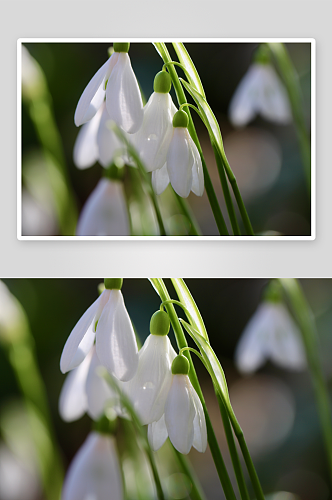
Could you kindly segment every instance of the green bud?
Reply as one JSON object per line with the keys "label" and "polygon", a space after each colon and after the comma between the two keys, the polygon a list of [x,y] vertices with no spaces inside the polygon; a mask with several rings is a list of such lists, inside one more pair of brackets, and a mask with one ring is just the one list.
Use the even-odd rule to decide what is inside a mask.
{"label": "green bud", "polygon": [[170,320],[169,316],[165,311],[159,310],[152,315],[150,323],[150,331],[152,335],[155,335],[164,336],[168,334],[170,327]]}
{"label": "green bud", "polygon": [[177,355],[174,359],[172,363],[172,374],[174,375],[179,374],[188,375],[190,369],[190,365],[188,359],[182,355]]}
{"label": "green bud", "polygon": [[258,48],[254,54],[253,59],[254,62],[261,64],[269,64],[270,62],[270,55],[268,47],[264,44],[261,44]]}
{"label": "green bud", "polygon": [[124,175],[125,170],[123,161],[120,157],[116,157],[111,165],[105,170],[104,171],[104,177],[108,178],[108,179],[117,181],[122,179]]}
{"label": "green bud", "polygon": [[121,290],[123,282],[123,279],[121,278],[105,278],[104,280],[105,288],[111,290],[115,289],[116,290]]}
{"label": "green bud", "polygon": [[113,45],[115,53],[116,52],[121,52],[128,53],[130,47],[130,43],[125,43],[121,42],[123,43],[114,43]]}
{"label": "green bud", "polygon": [[181,110],[175,113],[173,119],[173,127],[181,127],[186,128],[188,127],[189,119],[187,113]]}
{"label": "green bud", "polygon": [[155,76],[154,83],[154,91],[158,93],[164,93],[166,94],[170,92],[171,86],[171,78],[169,74],[165,71],[161,71]]}
{"label": "green bud", "polygon": [[94,422],[93,426],[93,430],[101,434],[105,434],[112,435],[115,433],[117,426],[117,419],[115,414],[115,418],[109,418],[109,416],[103,415],[98,421]]}
{"label": "green bud", "polygon": [[263,300],[269,302],[277,303],[282,301],[283,299],[281,286],[278,281],[275,280],[271,280],[267,287],[265,289],[263,293]]}

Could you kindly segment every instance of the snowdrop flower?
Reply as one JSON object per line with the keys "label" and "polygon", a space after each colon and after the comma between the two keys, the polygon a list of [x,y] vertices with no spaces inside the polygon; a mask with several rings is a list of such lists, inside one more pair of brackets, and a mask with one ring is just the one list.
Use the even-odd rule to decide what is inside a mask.
{"label": "snowdrop flower", "polygon": [[143,119],[143,104],[139,88],[128,54],[130,43],[114,43],[114,52],[108,60],[97,72],[90,81],[82,94],[77,106],[74,119],[76,126],[79,126],[91,120],[101,106],[106,94],[106,107],[108,112],[109,118],[125,131],[132,134],[138,131],[141,126]]}
{"label": "snowdrop flower", "polygon": [[171,369],[172,361],[176,357],[176,353],[173,348],[167,335],[170,327],[170,320],[168,314],[163,311],[158,311],[151,317],[150,327],[151,335],[149,335],[139,353],[139,357],[138,368],[135,377],[130,381],[123,384],[124,391],[130,400],[143,425],[151,423],[158,420],[162,417],[167,396],[170,388],[172,376]]}
{"label": "snowdrop flower", "polygon": [[122,181],[112,180],[105,177],[99,181],[96,187],[87,200],[83,208],[79,218],[76,230],[76,236],[129,236],[130,232],[128,215]]}
{"label": "snowdrop flower", "polygon": [[280,301],[276,302],[265,300],[258,308],[243,332],[235,352],[235,362],[238,369],[243,373],[252,373],[265,363],[267,359],[271,359],[275,363],[281,367],[296,370],[303,370],[306,366],[306,358],[304,348],[301,339],[301,335],[295,323],[285,307]]}
{"label": "snowdrop flower", "polygon": [[192,446],[201,452],[205,452],[207,445],[207,432],[204,411],[200,400],[188,377],[189,370],[190,366],[188,361],[184,356],[180,355],[173,360],[172,367],[172,381],[165,405],[165,413],[160,420],[149,425],[148,430],[148,437],[151,448],[157,450],[164,442],[168,435],[174,447],[182,454],[188,454]]}
{"label": "snowdrop flower", "polygon": [[103,378],[98,375],[98,368],[102,366],[97,356],[95,347],[94,345],[82,363],[68,374],[61,391],[59,401],[59,412],[63,420],[70,422],[78,419],[87,412],[90,417],[95,420],[99,419],[104,413],[106,403],[108,402],[118,415],[122,415],[118,394],[114,392]]}
{"label": "snowdrop flower", "polygon": [[286,124],[290,122],[292,116],[288,97],[285,89],[274,69],[271,64],[256,61],[250,66],[248,71],[239,84],[233,96],[230,104],[229,113],[230,120],[234,126],[244,126],[248,123],[259,113],[263,118],[281,124]]}
{"label": "snowdrop flower", "polygon": [[124,500],[121,474],[114,437],[96,432],[91,432],[82,446],[74,458],[68,470],[64,483],[61,499],[64,500]]}
{"label": "snowdrop flower", "polygon": [[128,381],[135,375],[138,364],[138,350],[134,331],[121,293],[122,279],[104,279],[105,289],[98,298],[86,311],[75,326],[67,340],[63,350],[60,362],[60,369],[64,373],[75,368],[80,365],[87,355],[96,339],[96,351],[101,364],[116,378],[123,381]]}
{"label": "snowdrop flower", "polygon": [[150,97],[148,102],[144,108],[144,116],[142,125],[140,129],[134,137],[134,144],[139,155],[148,172],[162,168],[165,163],[168,149],[172,135],[173,128],[172,124],[173,116],[177,110],[169,93],[171,88],[171,79],[169,74],[165,71],[161,71],[156,76],[154,82],[154,92]]}
{"label": "snowdrop flower", "polygon": [[173,188],[178,195],[185,198],[189,196],[191,190],[198,196],[202,196],[204,191],[204,177],[201,159],[198,150],[189,133],[187,128],[188,124],[188,116],[184,111],[180,110],[175,113],[173,119],[173,131],[166,157],[166,164],[161,169],[153,171],[152,180],[153,186],[157,194],[160,194],[167,186],[170,181]]}
{"label": "snowdrop flower", "polygon": [[[116,159],[120,157],[124,163],[129,163],[128,153],[125,146],[120,140],[110,126],[111,122],[106,107],[105,101],[99,109],[93,118],[82,126],[76,139],[73,152],[73,159],[77,168],[82,169],[88,168],[95,164],[97,161],[105,168],[109,167]],[[132,137],[128,134],[128,141]]]}

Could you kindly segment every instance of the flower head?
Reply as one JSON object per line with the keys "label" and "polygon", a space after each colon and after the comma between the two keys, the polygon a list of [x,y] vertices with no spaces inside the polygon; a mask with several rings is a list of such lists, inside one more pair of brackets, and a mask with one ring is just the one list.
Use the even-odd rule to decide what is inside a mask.
{"label": "flower head", "polygon": [[134,137],[134,144],[139,155],[148,172],[162,168],[166,161],[167,152],[172,135],[172,121],[176,110],[169,92],[171,88],[171,78],[167,72],[161,71],[156,76],[154,82],[154,92],[150,97],[148,102],[144,108],[144,116],[142,125],[140,129]]}
{"label": "flower head", "polygon": [[178,195],[185,198],[189,196],[191,190],[198,196],[202,196],[204,189],[204,177],[201,159],[198,150],[189,133],[187,128],[188,122],[188,115],[183,111],[179,111],[174,114],[173,121],[173,130],[167,153],[166,164],[161,169],[153,171],[152,182],[157,194],[160,194],[167,186],[170,181],[173,188]]}
{"label": "flower head", "polygon": [[123,43],[115,43],[113,54],[92,78],[83,92],[77,106],[75,113],[75,124],[79,126],[91,120],[101,106],[106,95],[106,107],[108,112],[109,118],[125,131],[129,133],[134,133],[138,131],[143,121],[143,105],[139,87],[128,56],[129,44]]}
{"label": "flower head", "polygon": [[130,233],[128,216],[122,182],[106,178],[102,178],[99,182],[94,190],[91,194],[83,208],[78,221],[76,232],[76,236],[128,236]]}
{"label": "flower head", "polygon": [[283,85],[280,81],[272,65],[267,63],[255,62],[250,66],[248,71],[241,81],[234,94],[230,103],[229,114],[230,120],[234,126],[243,126],[250,122],[257,114],[268,120],[283,124],[288,124],[291,120],[291,110],[287,94]]}
{"label": "flower head", "polygon": [[160,420],[149,425],[148,435],[150,446],[155,450],[159,448],[164,442],[168,435],[174,447],[182,454],[188,454],[193,445],[200,452],[205,452],[207,445],[207,432],[204,411],[200,400],[188,377],[189,369],[189,362],[184,356],[180,355],[173,360],[172,367],[172,381],[165,405],[165,413]]}
{"label": "flower head", "polygon": [[306,364],[306,360],[304,348],[301,339],[301,335],[296,325],[284,305],[280,302],[273,302],[266,299],[258,308],[243,332],[235,352],[235,362],[239,370],[244,373],[249,373],[253,372],[263,365],[266,360],[270,359],[278,365],[282,367],[297,370],[305,369]]}
{"label": "flower head", "polygon": [[102,366],[97,356],[95,347],[94,345],[82,363],[68,374],[61,391],[59,401],[59,412],[64,421],[70,422],[79,419],[86,411],[90,417],[95,420],[99,419],[104,412],[106,404],[108,401],[116,413],[122,416],[118,393],[114,392],[102,377],[98,373],[98,368]]}
{"label": "flower head", "polygon": [[101,364],[114,376],[119,380],[128,381],[135,375],[138,364],[138,350],[134,331],[121,293],[122,279],[105,279],[105,289],[95,302],[86,311],[75,326],[67,340],[63,350],[60,362],[60,369],[64,373],[77,367],[87,356],[96,338],[96,351]]}
{"label": "flower head", "polygon": [[77,136],[74,147],[73,154],[73,160],[78,169],[85,169],[90,167],[98,161],[104,168],[109,167],[116,159],[120,157],[124,163],[129,163],[128,153],[125,146],[120,140],[110,126],[111,122],[106,108],[106,104],[104,101],[93,118],[82,126]]}
{"label": "flower head", "polygon": [[91,432],[82,446],[74,458],[70,466],[64,482],[61,500],[123,500],[123,490],[121,474],[114,438],[108,435],[95,432]]}
{"label": "flower head", "polygon": [[167,335],[169,330],[170,324],[169,317],[167,313],[163,311],[159,311],[151,317],[150,329],[151,333],[146,340],[143,346],[139,352],[139,359],[137,372],[133,379],[127,383],[123,384],[124,389],[140,419],[143,424],[148,424],[160,419],[164,412],[164,407],[172,379],[171,368],[172,362],[176,355],[174,350]]}

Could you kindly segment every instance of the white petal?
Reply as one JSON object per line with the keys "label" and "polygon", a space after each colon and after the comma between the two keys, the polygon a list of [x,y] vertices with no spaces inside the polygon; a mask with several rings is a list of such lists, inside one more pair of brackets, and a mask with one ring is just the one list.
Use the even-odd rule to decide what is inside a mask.
{"label": "white petal", "polygon": [[139,353],[139,359],[137,371],[133,379],[124,385],[124,389],[129,398],[143,425],[151,423],[160,419],[164,412],[164,408],[166,400],[171,383],[172,376],[171,369],[172,360],[174,359],[173,354],[170,350],[171,346],[168,336],[163,336],[149,335]]}
{"label": "white petal", "polygon": [[106,93],[106,105],[110,118],[119,126],[129,133],[134,133],[138,131],[142,124],[143,118],[143,105],[140,90],[127,53],[119,53],[117,62],[111,74],[107,84]]}
{"label": "white petal", "polygon": [[59,412],[63,420],[70,422],[78,419],[83,416],[87,409],[86,382],[91,361],[93,348],[91,350],[82,363],[68,374],[62,388],[59,399]]}
{"label": "white petal", "polygon": [[259,110],[262,116],[267,119],[279,123],[288,124],[291,120],[292,116],[289,102],[286,90],[280,80],[273,67],[269,65],[260,65],[261,75],[262,81],[259,105]]}
{"label": "white petal", "polygon": [[202,196],[204,192],[204,176],[201,158],[197,148],[188,131],[188,137],[189,143],[194,160],[194,163],[192,169],[192,182],[191,191],[198,196]]}
{"label": "white petal", "polygon": [[65,479],[61,498],[64,500],[111,500],[123,500],[123,491],[121,474],[114,439],[112,437],[92,432],[88,437],[74,458],[70,466]]}
{"label": "white petal", "polygon": [[94,346],[93,353],[89,369],[86,380],[87,409],[87,413],[92,419],[97,420],[101,417],[104,412],[105,405],[107,401],[118,402],[118,397],[112,390],[104,379],[98,375],[97,369],[102,366],[99,360]]}
{"label": "white petal", "polygon": [[155,170],[152,173],[152,185],[154,190],[157,195],[160,195],[167,187],[170,181],[168,174],[166,162],[163,167],[161,169]]}
{"label": "white petal", "polygon": [[135,137],[135,145],[140,157],[148,172],[159,169],[165,164],[167,153],[173,130],[172,121],[173,115],[171,105],[171,95],[153,92],[148,102],[144,108],[144,117],[142,125]]}
{"label": "white petal", "polygon": [[271,328],[273,329],[273,333],[270,338],[269,353],[272,360],[281,367],[297,370],[305,369],[307,365],[305,352],[300,331],[285,307],[282,303],[271,304],[274,308],[274,314],[273,321],[271,321]]}
{"label": "white petal", "polygon": [[189,380],[191,394],[194,404],[196,412],[196,415],[194,419],[194,437],[193,446],[200,452],[205,452],[207,445],[207,433],[205,417],[203,407],[201,401],[192,385]]}
{"label": "white petal", "polygon": [[257,102],[260,94],[261,76],[260,72],[256,64],[252,64],[238,86],[232,98],[229,109],[229,116],[231,123],[235,126],[244,126],[252,120],[257,112]]}
{"label": "white petal", "polygon": [[73,159],[75,164],[77,168],[81,169],[85,169],[95,164],[98,158],[97,133],[102,113],[102,105],[93,118],[88,122],[83,125],[80,130],[76,139],[73,152]]}
{"label": "white petal", "polygon": [[246,326],[238,343],[235,354],[235,363],[238,369],[243,373],[251,373],[258,369],[265,361],[268,356],[269,348],[269,333],[271,330],[271,320],[272,322],[270,304],[264,301],[258,308]]}
{"label": "white petal", "polygon": [[104,167],[109,167],[115,157],[116,156],[122,154],[125,148],[121,141],[111,129],[109,125],[111,122],[105,103],[103,110],[97,135],[97,141],[99,156],[99,160],[100,164]]}
{"label": "white petal", "polygon": [[120,290],[111,290],[109,299],[101,315],[97,326],[96,343],[97,354],[102,364],[106,367],[108,371],[118,379],[124,381],[128,381],[135,375],[138,365],[138,352],[135,334],[132,326],[131,321],[125,306],[122,294]]}
{"label": "white petal", "polygon": [[63,374],[64,373],[78,366],[83,360],[91,349],[95,338],[94,325],[93,321],[98,310],[102,295],[96,299],[96,300],[86,311],[74,327],[67,340],[62,353],[60,363],[60,368]]}
{"label": "white petal", "polygon": [[165,415],[163,414],[161,418],[156,422],[154,422],[148,425],[148,438],[150,446],[152,450],[156,451],[163,445],[166,440],[168,436],[167,430],[165,422]]}
{"label": "white petal", "polygon": [[182,454],[188,454],[193,444],[194,436],[194,427],[193,423],[196,413],[192,397],[190,391],[189,380],[186,375],[172,375],[172,384],[165,405],[165,421],[169,437],[174,447]]}
{"label": "white petal", "polygon": [[179,127],[173,128],[173,134],[167,154],[167,168],[169,177],[173,188],[178,195],[185,198],[189,195],[192,185],[192,168],[194,161],[193,155],[190,148],[187,133],[187,129]]}
{"label": "white petal", "polygon": [[95,189],[91,194],[83,208],[80,215],[76,231],[76,236],[128,236],[130,233],[127,209],[124,196],[123,187],[121,183],[116,181],[112,181],[106,178],[102,178]]}
{"label": "white petal", "polygon": [[104,101],[105,93],[105,83],[109,76],[112,69],[117,61],[117,54],[114,53],[97,72],[90,81],[83,92],[76,108],[74,120],[77,127],[88,121],[93,117]]}

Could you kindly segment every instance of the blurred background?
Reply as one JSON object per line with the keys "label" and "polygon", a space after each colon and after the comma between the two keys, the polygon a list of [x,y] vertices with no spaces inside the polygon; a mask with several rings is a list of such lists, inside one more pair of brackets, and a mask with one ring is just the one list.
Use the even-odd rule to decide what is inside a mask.
{"label": "blurred background", "polygon": [[[97,297],[97,286],[103,279],[5,279],[4,283],[25,310],[23,325],[27,332],[24,342],[13,326],[13,317],[10,304],[2,299],[0,312],[0,500],[45,500],[42,485],[42,464],[46,462],[47,446],[57,451],[65,470],[91,429],[91,420],[86,416],[73,423],[63,423],[58,412],[58,399],[65,377],[60,371],[59,362],[62,350],[69,333],[83,313]],[[243,330],[259,305],[268,280],[254,279],[187,279],[186,283],[203,317],[211,343],[224,369],[230,390],[230,398],[238,419],[242,427],[265,494],[282,491],[270,498],[276,500],[332,500],[332,495],[321,431],[310,377],[307,371],[293,372],[282,369],[268,362],[252,376],[241,376],[234,365],[234,351]],[[321,359],[331,398],[332,396],[332,279],[305,279],[300,282],[315,317],[319,338]],[[160,299],[147,279],[124,279],[122,293],[129,313],[142,344],[149,333],[150,316],[159,308]],[[177,468],[168,443],[157,453],[163,484],[169,498],[190,498],[190,487]],[[232,480],[235,484],[217,401],[210,380],[197,357],[193,356],[194,362],[218,441]],[[201,482],[208,500],[224,499],[223,492],[209,450],[201,454],[192,449],[189,458]],[[45,387],[46,410],[42,400],[33,402],[54,428],[54,436],[47,437],[37,412],[28,420],[30,406],[23,403],[20,385],[33,394],[38,384]],[[35,363],[40,371],[41,382],[30,367],[30,357],[35,352]],[[170,280],[164,280],[172,298],[177,298]],[[19,383],[12,366],[17,366],[22,378]],[[130,499],[150,497],[131,493]],[[39,454],[45,457],[44,462],[38,463]],[[4,316],[9,327],[3,330]],[[173,332],[169,335],[175,348]],[[140,480],[148,475],[140,473]],[[131,464],[124,462],[127,469]]]}
{"label": "blurred background", "polygon": [[[29,43],[24,45],[40,66],[45,77],[42,87],[22,102],[22,196],[23,200],[22,235],[50,235],[73,234],[78,214],[101,177],[103,168],[98,164],[84,171],[77,169],[73,163],[73,148],[78,132],[74,124],[74,112],[80,96],[88,82],[105,61],[109,44],[91,43]],[[234,129],[228,120],[228,107],[236,88],[251,64],[253,53],[259,44],[245,43],[185,43],[187,49],[201,78],[208,101],[218,120],[223,137],[226,154],[236,178],[254,229],[255,234],[303,236],[310,235],[310,198],[306,184],[294,124],[276,125],[258,117],[243,129]],[[129,53],[134,71],[147,101],[153,90],[153,80],[156,73],[161,70],[162,60],[151,43],[132,43]],[[302,101],[307,129],[310,132],[311,80],[310,43],[292,43],[286,45],[297,72],[302,93]],[[189,234],[188,220],[180,214],[170,187],[158,198],[168,231],[176,236]],[[215,191],[226,219],[227,215],[214,156],[207,133],[197,114],[192,112],[195,125]],[[192,194],[187,198],[204,235],[219,235],[207,197],[205,192],[202,199]],[[141,220],[135,234],[155,234],[156,226],[148,206],[140,207]],[[47,106],[54,112],[55,123],[48,132],[49,114]],[[130,181],[128,174],[125,178],[126,192],[134,196]],[[167,44],[173,59],[177,60],[172,44]],[[44,136],[44,148],[40,144],[40,136]],[[172,100],[176,101],[172,88]],[[39,99],[42,93],[46,99]],[[36,118],[39,122],[36,128]]]}

